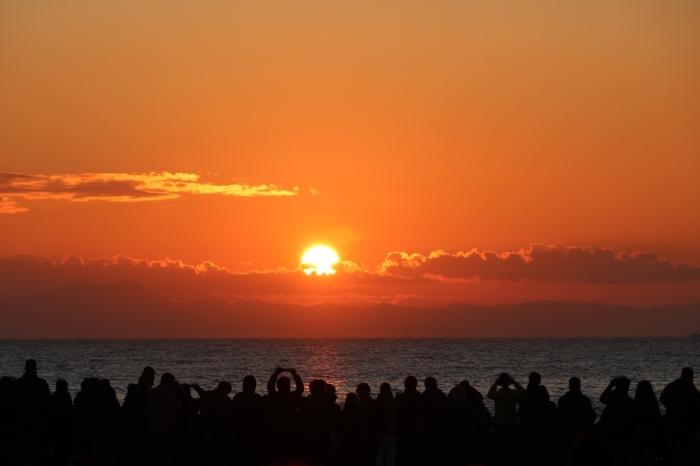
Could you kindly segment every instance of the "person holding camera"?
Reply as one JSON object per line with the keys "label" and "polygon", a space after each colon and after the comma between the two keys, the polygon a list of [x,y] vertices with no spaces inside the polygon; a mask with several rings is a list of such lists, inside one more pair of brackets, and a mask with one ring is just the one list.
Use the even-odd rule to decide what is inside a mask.
{"label": "person holding camera", "polygon": [[517,413],[517,407],[518,403],[522,398],[525,392],[524,388],[507,373],[501,373],[496,380],[488,392],[487,397],[494,401],[494,423],[497,428],[502,427],[517,427],[520,423],[520,419]]}
{"label": "person holding camera", "polygon": [[[302,380],[295,368],[285,368],[277,367],[270,377],[267,386],[268,395],[266,400],[268,413],[267,420],[269,439],[269,453],[273,461],[281,458],[285,458],[299,453],[299,437],[301,422],[299,415],[299,409],[303,399],[304,385]],[[290,374],[295,382],[295,389],[291,390],[291,380],[285,373]]]}
{"label": "person holding camera", "polygon": [[487,393],[488,398],[494,401],[494,421],[496,448],[495,453],[497,463],[508,464],[512,463],[521,450],[520,446],[521,440],[521,426],[517,408],[525,393],[524,388],[507,373],[501,373]]}
{"label": "person holding camera", "polygon": [[631,459],[632,438],[634,415],[635,410],[634,401],[629,394],[629,390],[631,382],[629,378],[623,376],[612,379],[602,394],[599,401],[606,406],[596,427],[596,432],[601,455],[607,463],[618,464],[627,464]]}

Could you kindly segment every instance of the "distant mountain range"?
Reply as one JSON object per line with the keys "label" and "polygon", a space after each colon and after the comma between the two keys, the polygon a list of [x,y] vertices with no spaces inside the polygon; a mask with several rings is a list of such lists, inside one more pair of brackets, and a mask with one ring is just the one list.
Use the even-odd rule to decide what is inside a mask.
{"label": "distant mountain range", "polygon": [[146,338],[367,337],[594,337],[687,336],[700,328],[700,305],[653,307],[632,307],[570,302],[531,302],[513,305],[484,306],[469,304],[456,304],[439,308],[408,307],[385,304],[368,306],[324,304],[310,306],[252,301],[230,303],[219,299],[211,299],[187,302],[171,302],[150,294],[136,282],[126,281],[113,283],[75,282],[63,287],[31,294],[14,294],[6,292],[0,296],[0,338]]}

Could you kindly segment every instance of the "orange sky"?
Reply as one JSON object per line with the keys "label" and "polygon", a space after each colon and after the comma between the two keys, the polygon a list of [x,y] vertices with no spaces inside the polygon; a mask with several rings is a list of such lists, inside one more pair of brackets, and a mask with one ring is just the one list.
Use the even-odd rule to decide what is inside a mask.
{"label": "orange sky", "polygon": [[[353,2],[75,1],[38,2],[7,0],[0,7],[0,173],[31,175],[31,194],[15,180],[0,183],[0,257],[21,253],[50,258],[127,256],[139,259],[176,259],[192,264],[210,261],[235,272],[296,267],[304,247],[319,241],[335,246],[343,258],[376,273],[389,252],[517,251],[537,243],[606,248],[622,252],[653,251],[659,259],[700,267],[700,4],[690,0],[559,2],[507,0],[488,2],[435,1]],[[683,282],[685,301],[699,300],[696,280]],[[189,186],[176,186],[166,173],[193,173]],[[618,302],[644,287],[632,274]],[[148,188],[134,188],[134,174],[148,174]],[[574,298],[596,300],[607,293],[580,291]],[[71,195],[64,184],[78,179],[81,193]],[[522,299],[552,296],[533,287]],[[673,292],[663,291],[655,301],[674,300]],[[461,290],[460,300],[476,296]]]}

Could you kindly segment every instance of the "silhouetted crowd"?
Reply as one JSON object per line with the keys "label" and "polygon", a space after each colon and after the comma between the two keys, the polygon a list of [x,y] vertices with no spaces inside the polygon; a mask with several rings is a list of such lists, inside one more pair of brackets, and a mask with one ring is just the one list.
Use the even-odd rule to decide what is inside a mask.
{"label": "silhouetted crowd", "polygon": [[27,360],[22,377],[0,377],[0,465],[239,465],[384,466],[451,465],[699,465],[700,399],[691,368],[683,369],[680,378],[665,386],[658,400],[649,381],[639,381],[632,396],[628,377],[614,378],[599,398],[604,407],[599,420],[589,398],[581,392],[581,380],[572,376],[567,392],[554,403],[537,372],[532,372],[525,388],[505,372],[498,377],[485,395],[495,403],[493,416],[484,404],[484,396],[466,380],[443,393],[434,377],[426,378],[421,392],[416,377],[406,377],[403,390],[395,394],[388,383],[382,383],[375,397],[369,385],[361,382],[353,393],[348,393],[341,408],[333,385],[319,379],[309,382],[307,395],[301,378],[294,368],[277,368],[268,381],[265,396],[258,394],[255,376],[244,376],[241,391],[232,396],[232,384],[223,381],[211,390],[179,382],[171,373],[162,373],[157,386],[155,369],[146,366],[137,382],[129,385],[122,405],[108,379],[85,378],[73,399],[64,380],[57,380],[53,394],[46,381],[38,376],[35,360]]}

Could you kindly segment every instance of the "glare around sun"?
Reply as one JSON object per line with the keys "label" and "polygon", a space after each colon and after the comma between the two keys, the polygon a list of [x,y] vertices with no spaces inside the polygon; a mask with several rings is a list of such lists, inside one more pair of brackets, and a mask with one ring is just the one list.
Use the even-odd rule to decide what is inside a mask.
{"label": "glare around sun", "polygon": [[314,274],[319,275],[332,275],[336,273],[334,266],[341,260],[335,250],[330,247],[323,245],[315,245],[306,250],[302,256],[301,263],[301,267],[306,275],[310,275]]}

